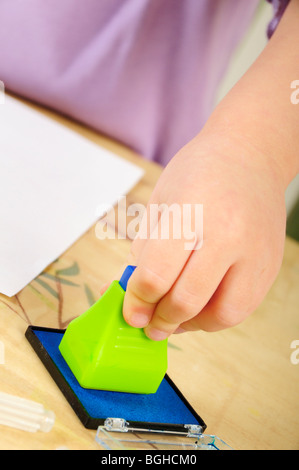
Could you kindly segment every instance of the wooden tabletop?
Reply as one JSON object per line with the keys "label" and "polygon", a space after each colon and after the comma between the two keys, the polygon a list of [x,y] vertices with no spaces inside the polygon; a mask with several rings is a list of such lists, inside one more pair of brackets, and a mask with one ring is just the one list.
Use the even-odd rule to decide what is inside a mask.
{"label": "wooden tabletop", "polygon": [[[244,323],[231,329],[215,333],[197,332],[172,336],[169,341],[169,375],[207,424],[206,433],[216,435],[235,449],[299,449],[299,365],[291,345],[294,340],[299,340],[299,244],[287,238],[283,263],[280,273],[271,290],[262,304]],[[24,336],[28,324],[47,327],[65,328],[70,320],[84,312],[99,297],[102,284],[112,278],[125,262],[131,243],[130,239],[98,240],[94,226],[58,259],[17,295],[11,298],[0,294],[0,341],[4,351],[4,359],[0,364],[0,390],[41,403],[56,414],[55,425],[49,433],[29,433],[0,425],[0,449],[100,449],[95,441],[95,431],[85,429],[30,346]],[[128,195],[127,203],[137,202],[145,205],[162,170],[158,165],[145,161],[122,145],[53,113],[47,110],[40,111],[67,126],[96,143],[137,164],[146,170],[144,177]]]}

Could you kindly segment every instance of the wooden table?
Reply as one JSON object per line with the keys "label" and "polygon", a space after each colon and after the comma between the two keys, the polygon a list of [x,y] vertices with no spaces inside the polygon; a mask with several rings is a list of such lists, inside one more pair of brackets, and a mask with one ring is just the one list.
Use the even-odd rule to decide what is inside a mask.
{"label": "wooden table", "polygon": [[[171,337],[169,341],[169,374],[207,424],[207,433],[217,435],[235,449],[299,449],[299,364],[291,360],[291,343],[299,338],[299,244],[287,238],[283,264],[279,275],[269,294],[256,312],[241,325],[225,331],[214,333],[197,332]],[[100,449],[95,442],[95,432],[84,428],[25,338],[24,333],[28,324],[59,328],[64,328],[72,318],[84,312],[99,296],[101,286],[115,274],[126,260],[131,241],[127,239],[97,240],[94,226],[55,262],[18,294],[11,298],[0,295],[0,340],[4,346],[4,364],[0,364],[0,390],[39,402],[56,414],[56,422],[51,432],[46,434],[40,432],[33,434],[0,426],[0,449]],[[137,202],[145,204],[161,172],[160,166],[145,161],[121,145],[49,111],[40,110],[49,116],[83,135],[94,142],[139,165],[145,169],[145,178],[128,194],[128,203]]]}

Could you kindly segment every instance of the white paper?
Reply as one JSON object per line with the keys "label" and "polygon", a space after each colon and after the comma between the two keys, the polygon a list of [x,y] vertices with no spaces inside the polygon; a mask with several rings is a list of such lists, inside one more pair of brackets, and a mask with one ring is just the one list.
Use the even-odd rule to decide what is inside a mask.
{"label": "white paper", "polygon": [[114,204],[132,188],[143,175],[143,170],[84,138],[49,118],[10,97],[6,96],[5,102],[0,107],[0,292],[11,297],[20,291],[92,226],[100,216],[98,209],[108,204]]}

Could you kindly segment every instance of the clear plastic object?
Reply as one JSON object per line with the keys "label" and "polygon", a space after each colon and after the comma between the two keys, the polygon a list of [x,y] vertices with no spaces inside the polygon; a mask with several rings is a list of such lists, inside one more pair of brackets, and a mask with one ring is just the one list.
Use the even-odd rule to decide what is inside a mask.
{"label": "clear plastic object", "polygon": [[[95,439],[101,448],[108,450],[200,450],[232,450],[232,448],[216,436],[210,435],[206,435],[196,431],[194,427],[186,425],[186,433],[179,433],[167,431],[158,431],[147,429],[143,429],[131,428],[125,425],[125,421],[118,418],[108,418],[103,425],[98,427]],[[113,427],[113,420],[118,425]]]}
{"label": "clear plastic object", "polygon": [[30,432],[42,431],[43,432],[49,432],[53,427],[55,420],[55,414],[51,411],[45,409],[42,404],[2,392],[0,392],[0,424]]}

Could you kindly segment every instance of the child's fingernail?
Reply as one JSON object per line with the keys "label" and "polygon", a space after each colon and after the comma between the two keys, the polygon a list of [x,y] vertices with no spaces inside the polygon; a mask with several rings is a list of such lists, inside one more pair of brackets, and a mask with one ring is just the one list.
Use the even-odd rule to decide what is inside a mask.
{"label": "child's fingernail", "polygon": [[149,337],[154,340],[159,341],[166,339],[169,335],[170,334],[163,331],[153,328],[148,328],[146,332]]}
{"label": "child's fingernail", "polygon": [[139,328],[144,328],[149,323],[149,319],[148,315],[139,313],[136,313],[131,316],[129,320],[129,324],[134,327]]}

